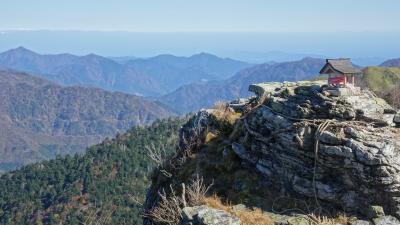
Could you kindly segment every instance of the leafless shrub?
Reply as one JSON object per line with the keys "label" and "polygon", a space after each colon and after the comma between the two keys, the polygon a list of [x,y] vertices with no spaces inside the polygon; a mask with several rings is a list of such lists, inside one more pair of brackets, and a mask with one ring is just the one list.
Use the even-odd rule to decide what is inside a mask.
{"label": "leafless shrub", "polygon": [[192,180],[190,184],[187,188],[186,196],[187,194],[188,203],[193,206],[198,205],[204,204],[207,192],[213,184],[212,182],[209,186],[208,184],[208,186],[204,184],[204,179],[197,174],[196,173],[196,177]]}
{"label": "leafless shrub", "polygon": [[165,165],[168,161],[168,155],[164,147],[160,145],[160,148],[155,147],[155,146],[152,142],[149,146],[145,146],[146,151],[147,149],[147,154],[150,159],[156,164],[158,169],[163,175],[167,177],[171,177],[173,175],[165,169],[166,165]]}
{"label": "leafless shrub", "polygon": [[147,151],[148,156],[158,167],[162,167],[163,165],[164,159],[166,158],[167,154],[165,148],[161,146],[160,148],[156,148],[154,144],[152,143],[151,142],[150,146],[145,146],[145,147]]}
{"label": "leafless shrub", "polygon": [[182,184],[181,196],[176,195],[175,191],[170,185],[170,193],[168,196],[164,190],[158,193],[160,198],[159,203],[147,213],[144,216],[152,220],[155,224],[176,225],[181,221],[182,217],[182,208],[188,206],[194,206],[198,205],[205,204],[206,194],[212,185],[213,184],[206,186],[204,183],[204,179],[197,174],[196,176],[186,188],[186,184]]}
{"label": "leafless shrub", "polygon": [[198,117],[197,121],[192,122],[194,123],[189,132],[185,133],[180,137],[180,141],[179,148],[176,155],[173,158],[169,163],[169,165],[176,169],[183,165],[186,161],[188,157],[189,158],[193,155],[193,151],[194,151],[200,147],[204,141],[202,135],[208,132],[204,132],[201,123],[203,119]]}
{"label": "leafless shrub", "polygon": [[160,201],[159,201],[158,205],[149,211],[145,216],[149,218],[154,222],[157,224],[173,225],[177,225],[180,221],[182,218],[182,208],[181,210],[182,203],[182,199],[176,195],[172,187],[171,188],[171,193],[169,197],[167,195],[165,191],[163,189],[163,192],[159,192]]}

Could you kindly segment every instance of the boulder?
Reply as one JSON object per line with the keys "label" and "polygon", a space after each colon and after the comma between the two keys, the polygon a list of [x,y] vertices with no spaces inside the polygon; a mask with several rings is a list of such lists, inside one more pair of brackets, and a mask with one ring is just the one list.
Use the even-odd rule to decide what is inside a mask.
{"label": "boulder", "polygon": [[269,217],[273,220],[275,225],[309,225],[311,224],[309,219],[304,215],[292,215],[294,216],[286,215],[282,215],[270,212],[264,212],[265,215]]}
{"label": "boulder", "polygon": [[349,225],[370,225],[370,222],[369,222],[365,220],[353,220],[355,221],[351,221],[350,220]]}
{"label": "boulder", "polygon": [[183,217],[181,225],[240,225],[241,223],[240,219],[230,214],[225,211],[212,208],[202,205],[203,206],[187,207],[183,208]]}
{"label": "boulder", "polygon": [[398,113],[394,116],[393,121],[398,127],[400,124],[400,113]]}
{"label": "boulder", "polygon": [[384,216],[377,218],[373,219],[374,225],[400,225],[400,221],[394,217],[392,216]]}
{"label": "boulder", "polygon": [[380,206],[370,206],[367,211],[367,215],[369,219],[371,219],[381,217],[385,215],[383,208]]}

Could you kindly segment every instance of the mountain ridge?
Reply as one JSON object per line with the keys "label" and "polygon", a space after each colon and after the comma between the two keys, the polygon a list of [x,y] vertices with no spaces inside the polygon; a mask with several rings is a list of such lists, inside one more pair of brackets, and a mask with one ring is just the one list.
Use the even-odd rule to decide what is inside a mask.
{"label": "mountain ridge", "polygon": [[23,47],[20,47],[0,53],[0,67],[4,67],[34,74],[40,77],[57,82],[63,85],[79,85],[84,86],[99,87],[106,90],[137,94],[137,95],[156,96],[172,91],[184,84],[202,80],[222,79],[231,76],[237,71],[251,65],[247,63],[227,58],[222,58],[206,53],[201,53],[188,57],[181,57],[166,54],[148,58],[140,58],[130,59],[123,63],[119,62],[118,58],[115,60],[91,53],[83,56],[76,56],[68,53],[56,54],[39,54]]}
{"label": "mountain ridge", "polygon": [[379,66],[386,67],[400,67],[400,58],[396,58],[388,60],[384,62]]}
{"label": "mountain ridge", "polygon": [[23,73],[10,70],[2,70],[0,74],[0,122],[1,126],[0,133],[0,151],[3,156],[0,160],[0,169],[7,169],[44,159],[51,158],[58,154],[81,152],[88,146],[97,143],[106,137],[113,136],[118,132],[123,132],[134,126],[148,124],[159,118],[163,118],[176,115],[159,103],[141,97],[118,92],[111,92],[96,88],[71,86],[64,87],[52,82]]}
{"label": "mountain ridge", "polygon": [[170,93],[159,98],[162,101],[170,105],[175,106],[181,113],[195,111],[199,109],[208,107],[218,101],[224,101],[234,99],[241,97],[246,97],[250,94],[247,89],[250,84],[254,83],[274,81],[282,82],[285,81],[297,81],[311,78],[317,75],[326,61],[323,59],[306,57],[304,59],[296,61],[270,64],[270,63],[259,64],[249,68],[243,69],[230,78],[225,80],[193,83],[188,85],[185,85]]}

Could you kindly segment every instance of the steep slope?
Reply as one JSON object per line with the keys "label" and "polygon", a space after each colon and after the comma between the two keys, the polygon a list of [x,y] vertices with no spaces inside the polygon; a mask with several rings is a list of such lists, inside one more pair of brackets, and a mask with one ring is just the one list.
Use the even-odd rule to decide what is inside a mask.
{"label": "steep slope", "polygon": [[80,57],[68,54],[48,55],[41,55],[24,48],[20,47],[0,54],[0,66],[26,72],[31,73],[46,79],[51,80],[64,85],[79,85],[95,87],[113,91],[120,91],[128,93],[135,93],[145,95],[154,95],[163,90],[156,81],[143,74],[138,72],[132,68],[127,68],[109,59],[96,55],[92,54]]}
{"label": "steep slope", "polygon": [[227,79],[233,75],[238,71],[247,67],[251,66],[251,64],[227,58],[220,58],[214,55],[205,53],[201,53],[188,57],[178,57],[171,55],[161,55],[146,59],[137,59],[129,61],[126,65],[131,68],[133,68],[146,74],[153,79],[158,81],[168,91],[172,91],[185,84],[202,81]]}
{"label": "steep slope", "polygon": [[394,67],[366,67],[363,71],[363,75],[358,81],[360,86],[368,88],[373,91],[379,96],[383,98],[387,101],[392,105],[400,109],[400,68]]}
{"label": "steep slope", "polygon": [[253,83],[273,81],[279,82],[286,81],[295,81],[308,79],[317,75],[324,64],[324,59],[305,58],[299,61],[288,62],[272,64],[263,64],[242,70],[232,77],[226,80],[220,81],[201,82],[183,86],[175,91],[161,97],[161,101],[166,103],[172,106],[181,112],[189,112],[210,106],[217,101],[233,99],[240,97],[245,97],[249,95],[248,86]]}
{"label": "steep slope", "polygon": [[400,58],[395,58],[397,59],[391,59],[384,62],[379,66],[386,67],[400,67]]}
{"label": "steep slope", "polygon": [[366,86],[375,92],[380,93],[385,92],[389,90],[394,87],[397,83],[400,83],[400,68],[396,68],[376,67],[368,67],[363,70],[363,75],[361,81],[361,85]]}
{"label": "steep slope", "polygon": [[74,87],[63,87],[39,78],[23,73],[12,71],[0,71],[0,155],[0,169],[11,169],[24,164],[53,157],[57,154],[63,154],[83,151],[86,147],[100,141],[105,137],[114,135],[118,132],[122,132],[133,126],[147,124],[157,119],[174,115],[169,111],[159,104],[137,96],[120,93],[113,93],[94,88]]}
{"label": "steep slope", "polygon": [[27,166],[16,171],[5,174],[0,177],[0,224],[83,224],[141,224],[140,202],[144,200],[146,188],[148,184],[147,176],[153,165],[147,155],[146,147],[154,147],[154,151],[163,148],[167,153],[172,151],[176,147],[178,131],[185,119],[155,121],[151,126],[133,128],[123,135],[118,135],[114,140],[107,140],[100,144],[92,147],[83,155],[69,156]]}

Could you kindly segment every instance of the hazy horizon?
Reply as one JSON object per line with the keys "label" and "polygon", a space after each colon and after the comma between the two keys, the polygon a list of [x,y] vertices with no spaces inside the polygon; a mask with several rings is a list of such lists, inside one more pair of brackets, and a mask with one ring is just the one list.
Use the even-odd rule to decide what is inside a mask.
{"label": "hazy horizon", "polygon": [[279,61],[279,57],[283,57],[283,62],[288,53],[292,55],[288,59],[306,56],[345,57],[358,58],[366,58],[376,62],[386,59],[400,57],[400,46],[397,42],[400,38],[400,32],[120,32],[84,31],[0,31],[0,51],[4,51],[21,46],[42,54],[48,54],[69,53],[79,55],[86,55],[92,53],[110,57],[130,56],[141,57],[149,57],[161,54],[171,54],[179,56],[189,56],[201,52],[205,52],[217,55],[255,63],[271,60]]}

